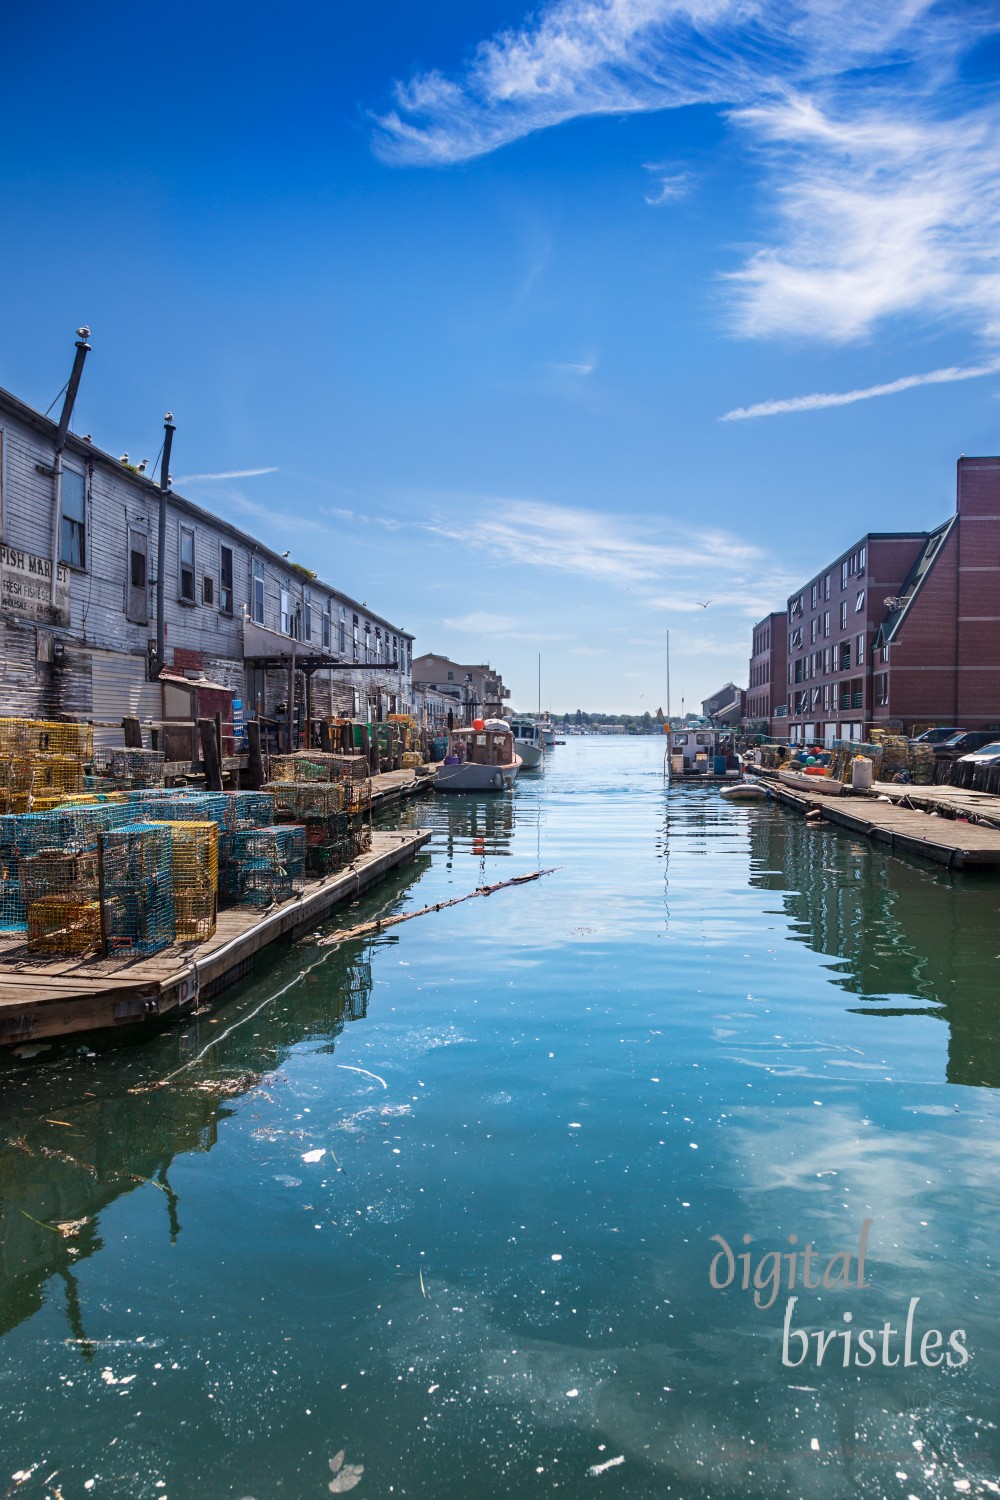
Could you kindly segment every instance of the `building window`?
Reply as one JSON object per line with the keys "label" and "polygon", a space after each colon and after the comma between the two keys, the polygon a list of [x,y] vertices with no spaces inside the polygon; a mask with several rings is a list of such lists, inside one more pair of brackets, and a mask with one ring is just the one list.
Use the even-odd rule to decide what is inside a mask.
{"label": "building window", "polygon": [[364,630],[365,638],[365,662],[372,662],[371,627],[369,623],[365,622]]}
{"label": "building window", "polygon": [[251,611],[253,621],[261,625],[265,623],[265,592],[263,563],[255,557],[252,562],[252,582]]}
{"label": "building window", "polygon": [[194,529],[181,525],[179,535],[179,597],[182,601],[195,603],[195,536]]}
{"label": "building window", "polygon": [[856,661],[857,665],[863,665],[865,657],[865,635],[862,633],[857,635],[856,640]]}
{"label": "building window", "polygon": [[851,666],[851,645],[849,641],[844,641],[840,647],[839,670],[844,671],[849,670]]}
{"label": "building window", "polygon": [[863,546],[859,551],[858,556],[858,573],[864,573],[866,566],[866,547]]}
{"label": "building window", "polygon": [[830,671],[831,657],[830,648],[825,648],[823,654],[823,669],[824,675],[828,675]]}
{"label": "building window", "polygon": [[875,684],[877,701],[880,706],[884,706],[888,705],[889,699],[889,673],[885,673],[876,675]]}
{"label": "building window", "polygon": [[830,573],[826,573],[824,581],[824,600],[829,600],[831,592],[831,577]]}
{"label": "building window", "polygon": [[290,590],[286,587],[281,587],[280,592],[279,617],[280,621],[280,629],[283,634],[289,635],[293,633],[292,627],[291,600]]}
{"label": "building window", "polygon": [[344,607],[340,605],[339,609],[338,628],[338,649],[341,655],[346,654],[346,615]]}
{"label": "building window", "polygon": [[810,639],[811,643],[815,643],[818,631],[819,621],[818,617],[814,616],[811,620],[810,627]]}
{"label": "building window", "polygon": [[126,607],[126,618],[131,622],[142,624],[148,623],[147,558],[148,552],[148,539],[146,533],[128,529],[129,565]]}
{"label": "building window", "polygon": [[840,608],[840,626],[841,630],[845,630],[847,627],[848,607],[846,601],[842,601]]}
{"label": "building window", "polygon": [[304,589],[303,594],[302,627],[302,640],[312,642],[312,594],[310,589]]}
{"label": "building window", "polygon": [[841,569],[841,588],[843,589],[847,587],[848,575],[848,561],[844,560]]}
{"label": "building window", "polygon": [[815,609],[818,601],[818,583],[813,583],[811,587],[811,608]]}
{"label": "building window", "polygon": [[214,606],[214,579],[209,575],[203,575],[203,604],[206,606]]}
{"label": "building window", "polygon": [[862,589],[858,592],[855,607],[855,613],[859,612],[864,608],[865,600],[865,590]]}
{"label": "building window", "polygon": [[359,659],[359,622],[357,614],[352,616],[353,622],[353,658],[356,663]]}
{"label": "building window", "polygon": [[332,642],[332,623],[331,612],[332,606],[331,602],[328,598],[324,604],[322,619],[322,643],[324,650],[330,650]]}
{"label": "building window", "polygon": [[825,610],[823,618],[823,633],[824,637],[829,637],[831,632],[830,615],[830,610]]}
{"label": "building window", "polygon": [[382,638],[380,628],[376,628],[375,635],[375,653],[376,661],[381,661],[382,657]]}
{"label": "building window", "polygon": [[222,613],[230,615],[233,613],[234,594],[233,565],[233,549],[225,545],[220,545],[220,609]]}
{"label": "building window", "polygon": [[60,554],[61,561],[74,568],[82,570],[86,569],[86,487],[84,475],[70,469],[64,469],[62,481]]}

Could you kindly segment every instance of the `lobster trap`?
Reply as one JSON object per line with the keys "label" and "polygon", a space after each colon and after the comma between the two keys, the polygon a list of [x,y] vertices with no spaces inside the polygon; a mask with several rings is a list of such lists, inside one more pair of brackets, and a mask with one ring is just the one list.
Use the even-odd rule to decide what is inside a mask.
{"label": "lobster trap", "polygon": [[98,899],[83,899],[79,896],[62,894],[46,896],[29,901],[27,905],[27,946],[30,953],[57,955],[61,954],[82,955],[100,950],[102,945],[101,905]]}
{"label": "lobster trap", "polygon": [[221,833],[226,826],[228,795],[223,793],[189,792],[170,792],[165,794],[155,789],[147,794],[135,793],[131,805],[135,816],[145,821],[162,822],[214,822]]}
{"label": "lobster trap", "polygon": [[15,814],[0,815],[0,932],[22,932],[26,930],[27,914],[21,887],[17,853],[16,826],[20,820]]}
{"label": "lobster trap", "polygon": [[169,829],[171,836],[171,869],[176,937],[177,942],[204,942],[216,932],[219,879],[218,844],[220,831],[215,821],[172,821],[163,825]]}
{"label": "lobster trap", "polygon": [[290,754],[271,754],[270,759],[270,781],[289,781],[293,782],[361,780],[368,776],[369,767],[366,758],[360,754],[345,755],[318,751],[303,751]]}
{"label": "lobster trap", "polygon": [[169,826],[147,823],[133,823],[102,833],[99,837],[101,917],[104,952],[110,954],[151,955],[170,945],[175,939],[176,928],[173,892],[172,837]]}
{"label": "lobster trap", "polygon": [[94,790],[102,787],[120,789],[162,787],[164,778],[164,752],[150,749],[98,747],[93,754],[93,768],[94,784],[87,790]]}
{"label": "lobster trap", "polygon": [[274,821],[274,799],[270,792],[260,791],[239,791],[223,794],[225,801],[225,831],[232,832],[270,826]]}
{"label": "lobster trap", "polygon": [[320,782],[270,782],[266,789],[273,797],[274,821],[306,822],[312,819],[324,820],[341,814],[344,803],[343,787],[340,783]]}
{"label": "lobster trap", "polygon": [[288,900],[303,888],[305,870],[306,830],[300,825],[274,825],[235,831],[227,837],[226,854],[222,870],[222,882],[225,898],[237,904],[265,907]]}

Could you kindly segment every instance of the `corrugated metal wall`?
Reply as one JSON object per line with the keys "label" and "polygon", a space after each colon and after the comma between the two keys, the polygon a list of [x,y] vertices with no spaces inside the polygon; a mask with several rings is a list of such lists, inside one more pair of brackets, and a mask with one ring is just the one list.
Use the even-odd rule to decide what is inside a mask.
{"label": "corrugated metal wall", "polygon": [[95,722],[109,721],[118,727],[107,729],[95,728],[94,739],[96,745],[119,746],[123,743],[121,725],[122,717],[137,716],[144,727],[144,743],[148,748],[149,740],[145,725],[148,719],[158,722],[162,716],[160,683],[146,680],[146,658],[103,651],[92,651],[90,655],[92,692],[92,716]]}

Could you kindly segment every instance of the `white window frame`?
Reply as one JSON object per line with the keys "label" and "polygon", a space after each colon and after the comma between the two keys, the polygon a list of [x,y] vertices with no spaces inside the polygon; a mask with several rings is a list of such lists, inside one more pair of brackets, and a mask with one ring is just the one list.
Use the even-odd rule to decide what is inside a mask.
{"label": "white window frame", "polygon": [[[219,543],[219,576],[218,607],[221,614],[230,616],[234,613],[235,571],[235,550],[231,544]],[[224,581],[224,556],[228,551],[230,566],[230,580],[228,589]],[[228,607],[225,601],[228,592]]]}
{"label": "white window frame", "polygon": [[[178,601],[190,604],[196,604],[197,552],[195,526],[178,522]],[[186,535],[191,539],[190,564],[184,562],[184,540]],[[185,572],[190,572],[190,592],[185,592]]]}
{"label": "white window frame", "polygon": [[[68,466],[63,471],[62,505],[60,516],[59,557],[60,562],[76,571],[86,572],[89,547],[87,473]],[[66,478],[71,475],[80,481],[82,498],[82,518],[66,516]],[[67,527],[80,527],[81,548],[79,561],[65,554],[72,550],[65,547]],[[75,533],[69,531],[70,537]]]}
{"label": "white window frame", "polygon": [[[266,596],[265,583],[265,572],[263,563],[258,557],[253,557],[251,568],[251,617],[254,622],[261,625],[265,625]],[[258,585],[259,587],[259,608],[258,605]]]}

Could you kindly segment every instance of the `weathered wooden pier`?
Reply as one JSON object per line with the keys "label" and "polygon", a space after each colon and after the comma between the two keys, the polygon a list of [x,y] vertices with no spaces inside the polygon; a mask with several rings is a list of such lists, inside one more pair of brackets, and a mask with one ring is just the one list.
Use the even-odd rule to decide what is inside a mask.
{"label": "weathered wooden pier", "polygon": [[[895,852],[911,854],[951,869],[1000,868],[1000,828],[969,822],[969,809],[959,810],[955,797],[977,798],[977,812],[984,817],[988,811],[980,804],[991,803],[993,814],[1000,826],[1000,799],[977,793],[956,793],[956,789],[875,784],[872,795],[829,795],[814,789],[789,785],[785,776],[770,775],[765,778],[777,801],[804,814],[819,810],[825,820],[890,847]],[[950,794],[935,798],[934,792]],[[889,801],[878,800],[883,794]]]}
{"label": "weathered wooden pier", "polygon": [[[0,1046],[109,1028],[120,1028],[196,1007],[249,975],[255,954],[278,940],[294,940],[325,919],[336,905],[356,899],[396,868],[412,861],[432,836],[429,831],[373,831],[371,850],[359,856],[350,867],[324,878],[307,880],[302,893],[265,911],[243,906],[222,909],[214,937],[200,944],[173,945],[152,957],[129,963],[97,958],[62,958],[49,961],[27,953],[23,941],[11,936],[0,942]],[[397,792],[401,796],[410,783],[401,782]]]}

